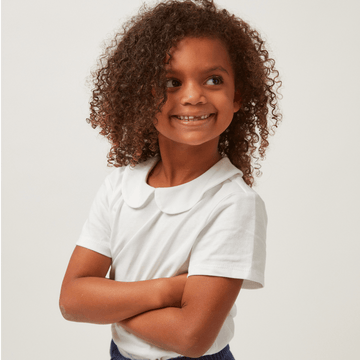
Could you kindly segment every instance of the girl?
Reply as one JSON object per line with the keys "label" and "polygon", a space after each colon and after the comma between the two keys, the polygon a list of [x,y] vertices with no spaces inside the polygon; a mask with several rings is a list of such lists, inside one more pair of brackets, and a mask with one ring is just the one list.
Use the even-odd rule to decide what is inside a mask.
{"label": "girl", "polygon": [[[280,121],[276,91],[278,74],[258,33],[243,21],[223,10],[218,10],[211,0],[196,1],[166,1],[150,9],[143,8],[138,16],[131,20],[117,36],[101,58],[100,67],[94,75],[94,85],[89,122],[94,128],[99,127],[111,144],[108,162],[117,168],[108,176],[97,194],[68,267],[62,286],[60,305],[63,316],[68,320],[112,325],[111,359],[167,359],[182,356],[196,358],[207,355],[206,359],[233,359],[228,344],[234,332],[235,301],[241,288],[260,288],[264,281],[266,215],[263,202],[252,188],[254,171],[259,169],[256,159],[265,157],[269,132]],[[106,275],[111,266],[110,280]]]}

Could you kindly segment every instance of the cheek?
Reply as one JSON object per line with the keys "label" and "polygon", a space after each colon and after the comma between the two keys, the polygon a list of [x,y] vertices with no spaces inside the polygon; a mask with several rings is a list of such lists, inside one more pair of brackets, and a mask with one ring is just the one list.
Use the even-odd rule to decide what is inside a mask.
{"label": "cheek", "polygon": [[164,132],[170,124],[169,116],[163,111],[156,115],[154,120],[153,123],[154,126],[158,132]]}
{"label": "cheek", "polygon": [[161,111],[155,115],[155,118],[153,122],[154,126],[156,127],[160,125],[165,121],[163,120],[168,120],[169,118],[169,110],[170,112],[169,100],[167,100],[167,101],[163,106],[161,109]]}
{"label": "cheek", "polygon": [[233,114],[236,109],[237,104],[234,100],[234,96],[232,93],[228,92],[221,95],[220,94],[213,100],[216,101],[216,105],[220,111],[221,109],[224,114],[232,113]]}
{"label": "cheek", "polygon": [[240,110],[240,102],[238,102],[235,100],[234,99],[233,107],[233,111],[234,113]]}
{"label": "cheek", "polygon": [[167,97],[167,99],[164,105],[162,106],[161,111],[159,114],[158,112],[158,116],[162,117],[166,116],[167,118],[174,102],[173,97],[168,94]]}

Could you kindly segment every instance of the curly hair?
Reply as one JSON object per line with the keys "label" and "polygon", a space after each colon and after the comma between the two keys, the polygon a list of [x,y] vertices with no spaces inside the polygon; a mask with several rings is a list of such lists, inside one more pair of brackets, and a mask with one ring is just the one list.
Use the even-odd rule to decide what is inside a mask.
{"label": "curly hair", "polygon": [[275,65],[275,61],[270,57],[258,32],[251,28],[247,23],[224,10],[218,9],[212,0],[169,0],[161,3],[150,9],[144,4],[138,14],[126,23],[101,55],[97,70],[92,73],[93,86],[90,104],[90,115],[87,121],[93,128],[100,127],[100,133],[109,140],[111,147],[108,157],[108,165],[117,167],[129,164],[133,166],[155,156],[160,156],[157,131],[153,124],[156,114],[160,112],[167,99],[165,59],[172,47],[185,37],[207,37],[216,38],[222,41],[229,53],[234,72],[236,89],[241,95],[241,109],[234,114],[231,124],[220,136],[218,148],[221,155],[229,158],[231,162],[243,172],[243,179],[251,187],[254,182],[254,175],[261,175],[259,160],[263,160],[268,146],[268,135],[273,133],[281,118],[278,103],[278,89],[281,85]]}

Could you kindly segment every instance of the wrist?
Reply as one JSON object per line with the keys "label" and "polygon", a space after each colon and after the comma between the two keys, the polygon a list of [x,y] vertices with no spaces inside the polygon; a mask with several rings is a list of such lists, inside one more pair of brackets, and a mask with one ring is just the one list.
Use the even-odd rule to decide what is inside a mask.
{"label": "wrist", "polygon": [[151,295],[154,296],[155,294],[156,307],[157,308],[162,308],[172,306],[172,301],[170,289],[171,287],[171,278],[160,278],[156,280],[156,293]]}
{"label": "wrist", "polygon": [[158,279],[157,288],[158,289],[157,294],[157,300],[158,308],[173,307],[179,307],[181,301],[177,293],[177,284],[178,280],[174,276],[169,278],[162,278]]}

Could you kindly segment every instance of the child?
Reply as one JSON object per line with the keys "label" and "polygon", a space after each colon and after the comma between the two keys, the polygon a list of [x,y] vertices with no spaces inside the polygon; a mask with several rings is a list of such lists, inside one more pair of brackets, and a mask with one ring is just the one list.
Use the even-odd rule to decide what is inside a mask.
{"label": "child", "polygon": [[[102,57],[100,67],[94,75],[94,85],[89,122],[94,128],[99,127],[111,144],[108,162],[117,168],[108,176],[97,194],[68,267],[62,286],[60,305],[63,316],[69,320],[112,325],[111,359],[167,359],[182,356],[197,358],[206,354],[208,359],[233,359],[228,344],[234,333],[235,301],[241,288],[261,288],[264,280],[266,215],[263,202],[251,187],[258,158],[264,158],[269,132],[280,120],[276,92],[278,75],[259,35],[244,22],[223,10],[218,10],[210,0],[196,1],[166,1],[150,9],[144,9],[128,23]],[[111,266],[110,279],[104,278]]]}

